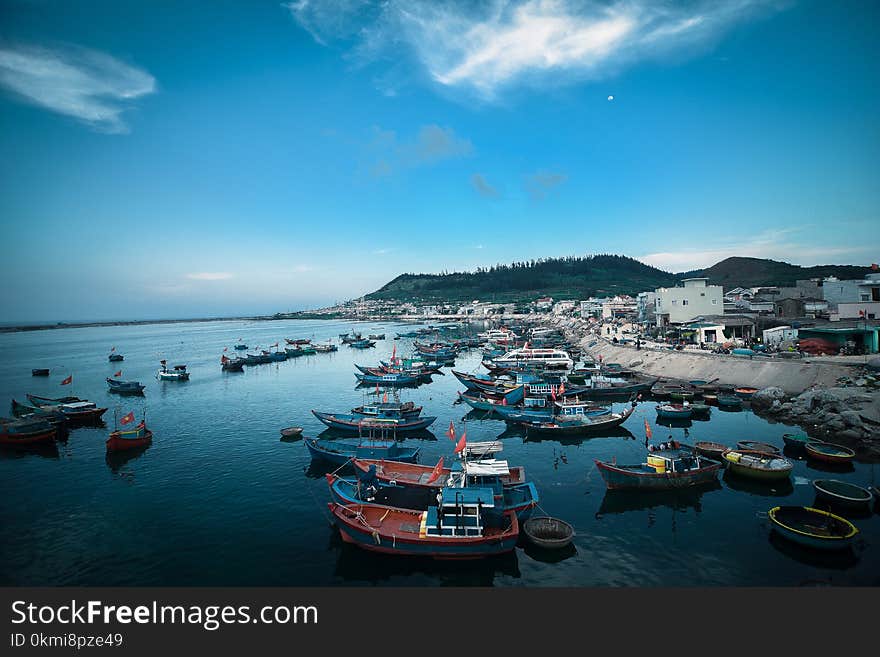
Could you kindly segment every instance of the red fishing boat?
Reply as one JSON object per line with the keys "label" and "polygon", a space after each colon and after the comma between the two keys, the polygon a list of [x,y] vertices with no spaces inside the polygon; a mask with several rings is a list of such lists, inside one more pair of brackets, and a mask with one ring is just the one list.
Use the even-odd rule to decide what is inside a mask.
{"label": "red fishing boat", "polygon": [[[461,466],[441,468],[439,477],[432,477],[435,467],[430,465],[421,465],[388,460],[368,459],[359,459],[355,458],[351,462],[355,469],[365,474],[369,472],[372,466],[375,466],[375,475],[380,481],[388,483],[395,483],[408,486],[430,488],[437,488],[439,482],[447,481],[453,470],[459,471],[463,468],[473,467],[482,464],[495,462],[495,458],[467,462]],[[508,473],[500,475],[500,480],[504,486],[514,486],[525,483],[525,470],[523,466],[508,466]]]}
{"label": "red fishing boat", "polygon": [[145,427],[145,422],[143,421],[132,430],[117,430],[112,432],[106,442],[107,451],[123,451],[151,444],[153,435],[151,431]]}
{"label": "red fishing boat", "polygon": [[27,419],[19,420],[0,420],[0,445],[9,446],[32,446],[52,442],[56,437],[57,429],[44,419]]}

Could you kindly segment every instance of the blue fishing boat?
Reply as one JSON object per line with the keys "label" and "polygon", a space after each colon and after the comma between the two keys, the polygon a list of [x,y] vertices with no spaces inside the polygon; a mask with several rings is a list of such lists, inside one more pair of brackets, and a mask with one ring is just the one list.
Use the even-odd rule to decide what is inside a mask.
{"label": "blue fishing boat", "polygon": [[805,434],[788,434],[788,433],[781,436],[786,447],[794,451],[805,451],[806,443],[810,441],[810,438]]}
{"label": "blue fishing boat", "polygon": [[236,344],[234,347],[235,350],[240,350],[238,351],[246,350],[248,349],[248,345],[244,344]]}
{"label": "blue fishing boat", "polygon": [[368,439],[351,441],[305,438],[304,442],[313,458],[327,461],[336,465],[345,465],[353,458],[368,459],[385,459],[394,461],[411,462],[417,461],[420,448],[403,447],[396,440],[382,440]]}
{"label": "blue fishing boat", "polygon": [[343,540],[366,550],[392,554],[428,556],[439,559],[469,559],[482,558],[514,551],[519,535],[519,523],[514,512],[500,512],[494,506],[492,490],[474,488],[470,489],[444,489],[438,504],[423,511],[400,509],[365,503],[346,505],[331,502],[328,506]]}
{"label": "blue fishing boat", "polygon": [[109,355],[108,360],[111,362],[116,362],[123,361],[124,357],[120,354],[114,353]]}
{"label": "blue fishing boat", "polygon": [[142,394],[146,386],[136,381],[119,381],[111,378],[107,378],[106,381],[109,387],[109,391],[119,394],[130,395],[138,395]]}
{"label": "blue fishing boat", "polygon": [[776,506],[767,513],[774,530],[783,537],[806,547],[823,550],[838,550],[850,547],[859,531],[850,521],[832,513],[811,507],[791,506]]}
{"label": "blue fishing boat", "polygon": [[718,395],[716,401],[717,405],[721,408],[734,409],[738,409],[742,407],[743,402],[741,398],[733,395]]}
{"label": "blue fishing boat", "polygon": [[311,410],[317,419],[330,428],[343,431],[360,432],[377,429],[385,430],[396,433],[426,430],[437,418],[433,416],[423,416],[398,418],[392,417],[372,417],[356,414],[337,414],[327,413]]}
{"label": "blue fishing boat", "polygon": [[285,361],[288,357],[285,351],[279,351],[272,352],[268,354],[268,358],[270,362]]}
{"label": "blue fishing boat", "polygon": [[364,349],[374,347],[376,343],[373,341],[366,339],[362,339],[358,340],[349,342],[349,346],[353,348],[360,349]]}
{"label": "blue fishing boat", "polygon": [[388,418],[413,418],[418,417],[422,411],[422,406],[417,406],[411,401],[402,403],[400,402],[387,402],[367,404],[351,409],[351,414],[369,417]]}
{"label": "blue fishing boat", "polygon": [[694,486],[710,483],[717,480],[718,473],[724,466],[719,462],[702,457],[688,446],[672,441],[648,452],[646,462],[629,465],[618,464],[614,461],[594,461],[609,489],[664,490]]}
{"label": "blue fishing boat", "polygon": [[371,374],[355,373],[355,376],[360,382],[370,384],[377,384],[387,386],[412,385],[421,382],[421,375],[391,374],[384,374],[380,376]]}
{"label": "blue fishing boat", "polygon": [[656,409],[657,417],[665,419],[691,419],[693,412],[689,405],[677,404],[657,404]]}

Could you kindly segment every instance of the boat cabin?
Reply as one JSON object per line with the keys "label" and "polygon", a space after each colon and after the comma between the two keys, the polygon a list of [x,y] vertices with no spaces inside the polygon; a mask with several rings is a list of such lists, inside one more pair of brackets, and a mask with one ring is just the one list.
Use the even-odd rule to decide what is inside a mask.
{"label": "boat cabin", "polygon": [[649,454],[645,465],[647,469],[653,469],[657,474],[678,473],[691,471],[700,469],[703,465],[699,456],[689,449],[684,449],[679,446],[670,448],[661,449],[653,446],[649,446]]}
{"label": "boat cabin", "polygon": [[438,505],[429,507],[422,515],[420,537],[479,537],[483,535],[485,509],[495,509],[493,490],[483,488],[445,488],[440,491]]}

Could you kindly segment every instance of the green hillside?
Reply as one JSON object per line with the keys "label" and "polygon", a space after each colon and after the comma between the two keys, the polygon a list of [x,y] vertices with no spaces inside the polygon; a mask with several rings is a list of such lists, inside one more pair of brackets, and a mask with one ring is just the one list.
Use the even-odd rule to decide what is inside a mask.
{"label": "green hillside", "polygon": [[871,268],[847,265],[822,265],[810,267],[803,267],[783,262],[765,259],[742,257],[730,257],[707,269],[697,272],[689,272],[679,276],[695,275],[708,277],[711,284],[722,285],[726,290],[736,287],[781,286],[794,286],[796,280],[834,276],[841,279],[859,279],[871,272]]}

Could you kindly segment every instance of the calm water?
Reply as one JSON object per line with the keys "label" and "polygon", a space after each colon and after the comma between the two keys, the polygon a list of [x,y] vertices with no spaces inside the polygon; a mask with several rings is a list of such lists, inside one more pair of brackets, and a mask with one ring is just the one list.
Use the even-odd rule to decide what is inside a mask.
{"label": "calm water", "polygon": [[[546,554],[525,545],[506,557],[481,562],[451,563],[369,554],[343,543],[327,522],[325,468],[312,466],[303,442],[280,443],[279,428],[301,424],[311,436],[325,429],[308,410],[347,411],[367,398],[355,385],[353,362],[371,364],[390,355],[393,346],[406,355],[410,339],[392,340],[399,324],[287,321],[279,322],[228,322],[72,329],[0,335],[4,364],[0,378],[0,404],[30,393],[46,396],[76,395],[109,407],[105,420],[112,426],[115,413],[146,412],[155,443],[133,459],[108,461],[103,447],[109,428],[77,428],[55,453],[0,452],[0,583],[18,585],[494,585],[506,586],[707,585],[880,585],[880,520],[877,515],[851,518],[861,530],[861,540],[850,554],[821,556],[786,544],[771,534],[765,512],[775,504],[813,504],[812,478],[833,477],[864,485],[874,482],[876,465],[856,464],[851,471],[829,473],[797,460],[790,485],[773,489],[724,476],[715,490],[658,495],[607,494],[592,459],[616,456],[619,463],[638,462],[644,457],[644,417],[651,422],[655,439],[710,440],[727,443],[750,438],[782,445],[781,437],[790,427],[769,424],[748,411],[736,413],[713,410],[711,421],[694,422],[686,429],[657,426],[652,403],[643,404],[616,435],[567,444],[526,441],[500,421],[482,420],[454,401],[461,386],[450,373],[400,396],[424,405],[424,414],[438,416],[432,437],[408,440],[422,447],[421,463],[435,463],[441,454],[450,457],[453,445],[443,434],[450,420],[468,419],[468,438],[486,440],[503,436],[503,458],[526,467],[541,496],[541,508],[572,523],[578,533],[571,551]],[[386,333],[389,339],[366,351],[341,346],[338,352],[245,368],[245,373],[223,373],[218,363],[222,348],[243,339],[248,345],[266,347],[286,337],[334,338],[349,329]],[[122,368],[123,378],[148,384],[144,398],[109,395],[104,379]],[[192,377],[188,383],[158,382],[155,377],[159,359],[188,364]],[[459,358],[456,368],[470,372],[479,369],[478,350]],[[126,357],[121,364],[106,361],[111,345]],[[31,368],[50,367],[49,379],[30,377]],[[58,385],[65,375],[73,374],[73,385]]]}

